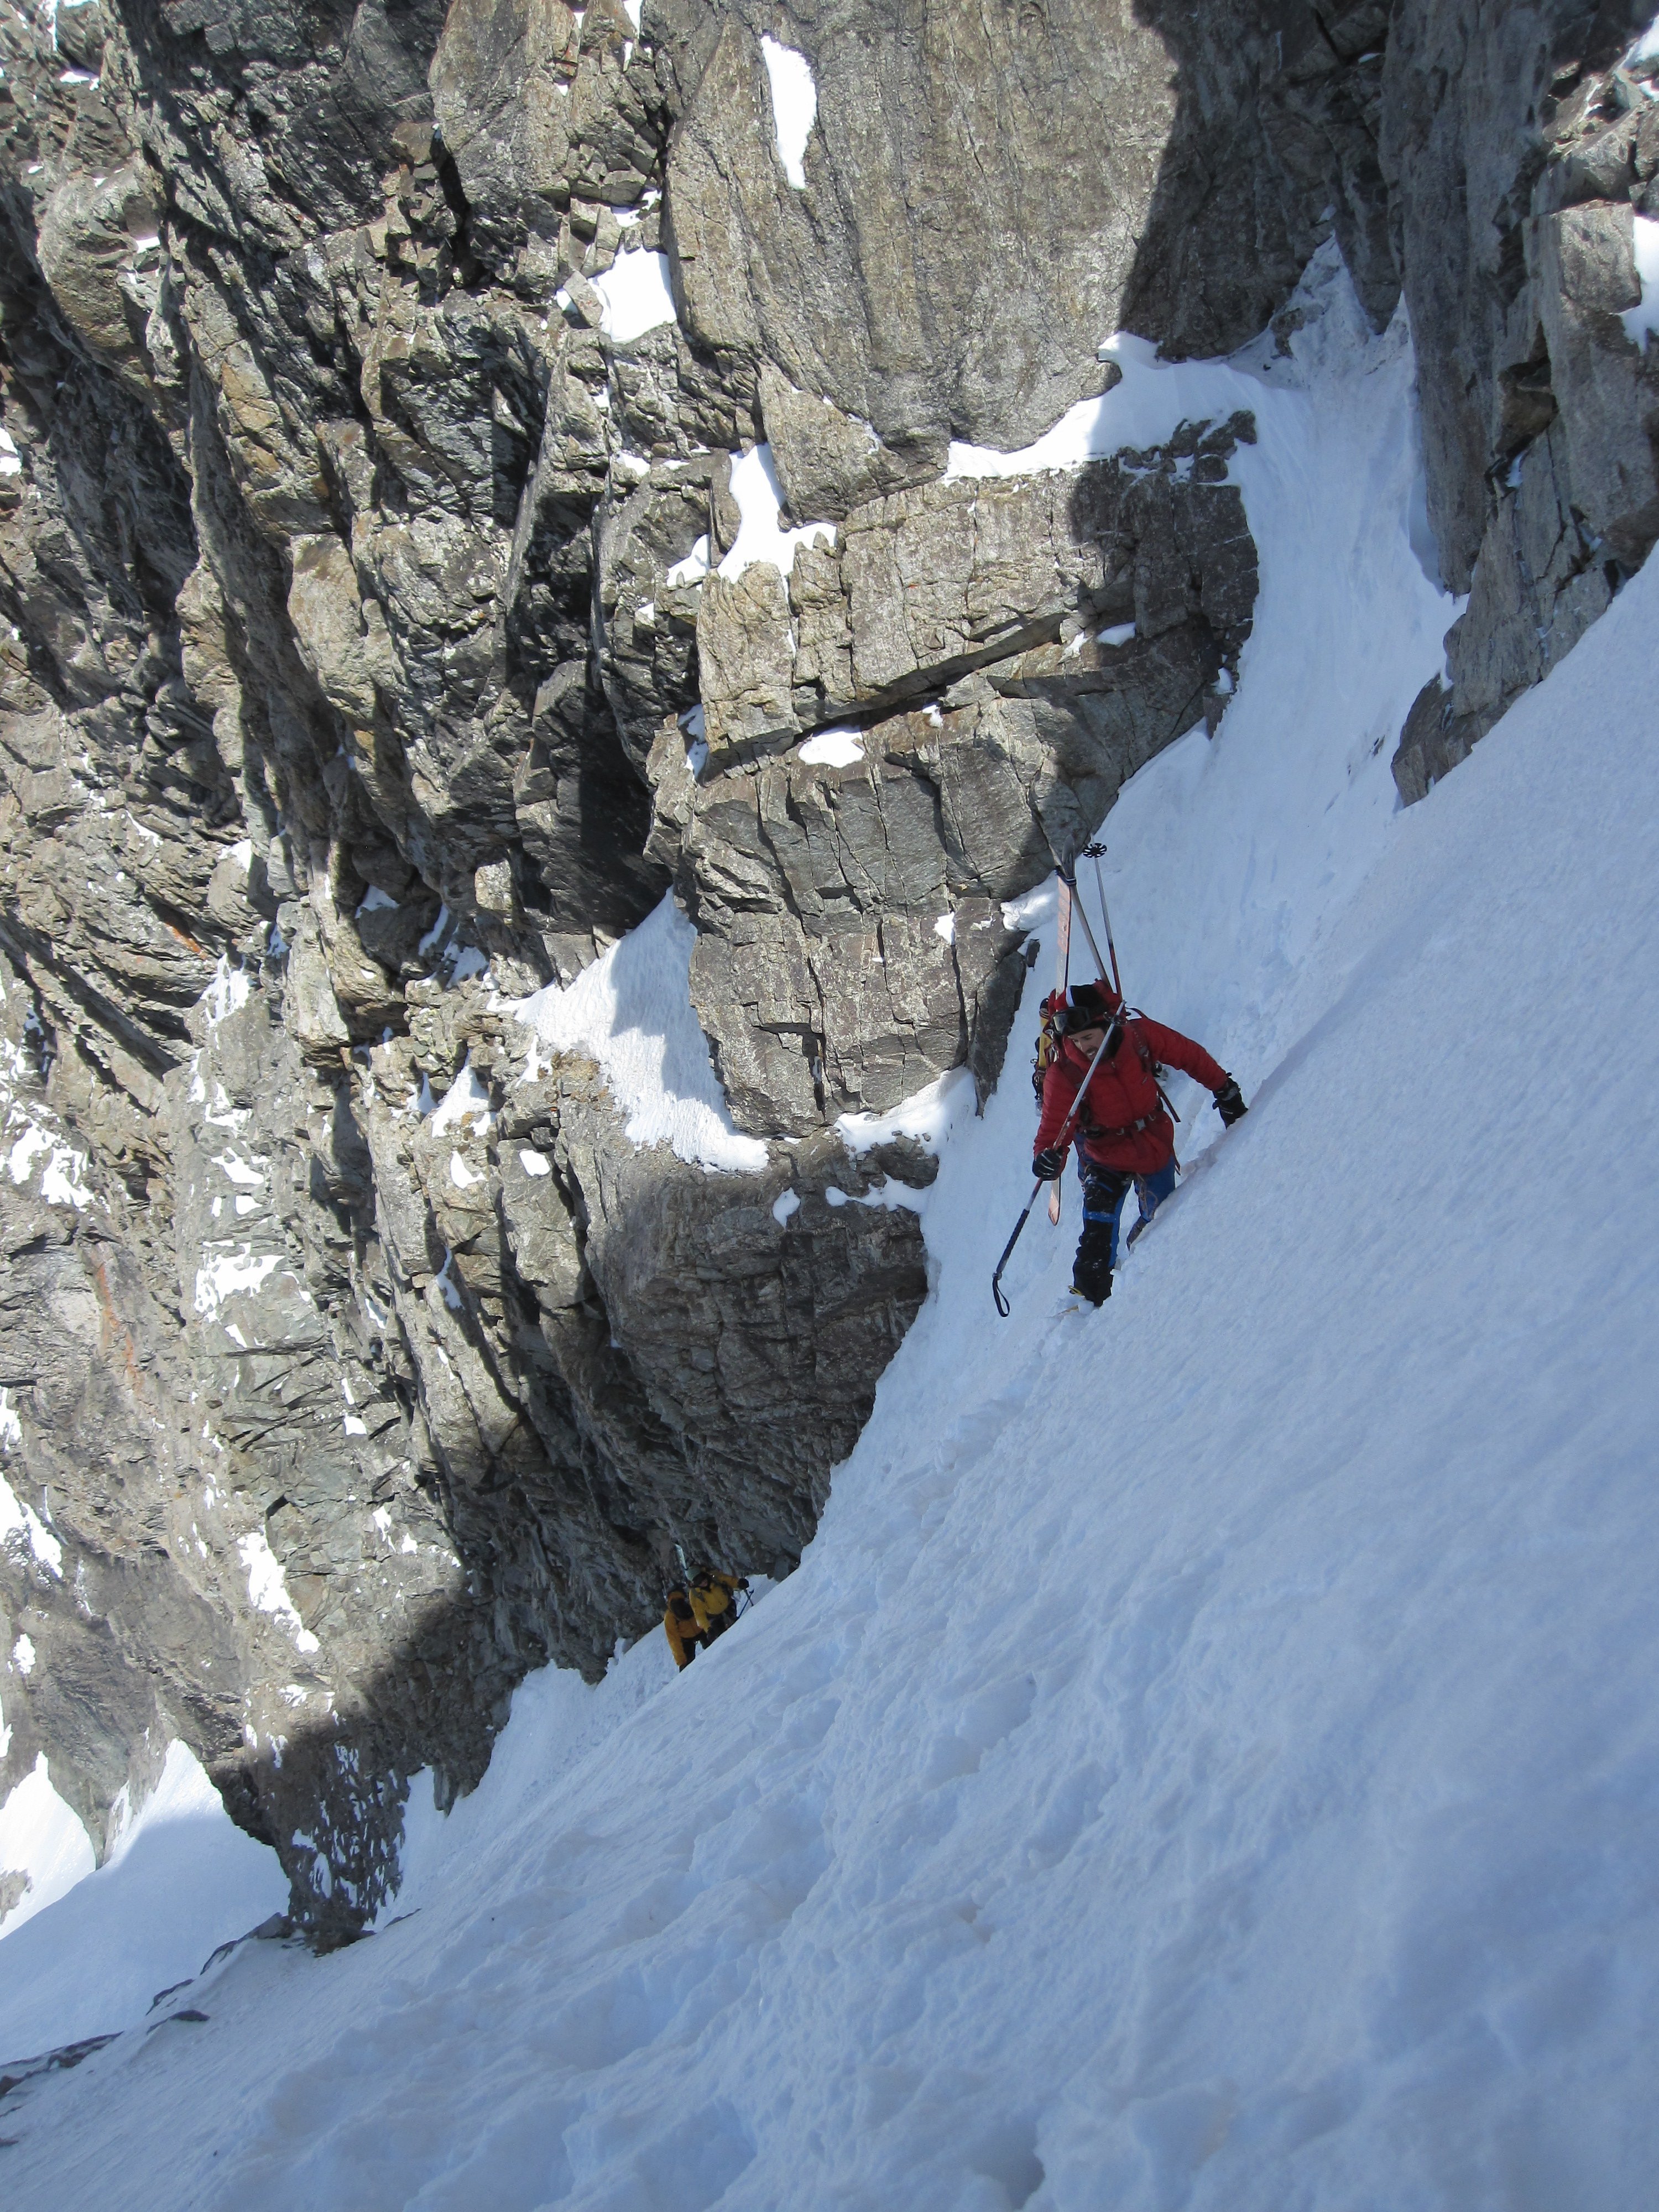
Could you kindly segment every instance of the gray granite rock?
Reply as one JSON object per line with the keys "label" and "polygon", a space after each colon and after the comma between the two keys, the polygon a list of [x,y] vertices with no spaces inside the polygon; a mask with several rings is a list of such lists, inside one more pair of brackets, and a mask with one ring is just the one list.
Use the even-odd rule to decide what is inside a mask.
{"label": "gray granite rock", "polygon": [[1655,160],[1643,136],[1648,98],[1617,64],[1638,27],[1638,11],[1536,0],[1498,13],[1422,1],[1399,9],[1390,31],[1382,141],[1418,356],[1430,508],[1447,585],[1470,599],[1449,641],[1451,696],[1419,700],[1402,735],[1395,769],[1402,796],[1418,798],[1572,646],[1659,537],[1659,365],[1628,337],[1621,317],[1641,299],[1632,249],[1632,221]]}
{"label": "gray granite rock", "polygon": [[[769,360],[796,390],[828,400],[901,453],[951,434],[1014,449],[1103,383],[1095,348],[1120,326],[1146,332],[1182,353],[1224,352],[1255,333],[1288,297],[1334,204],[1372,308],[1385,319],[1395,295],[1375,146],[1375,67],[1360,64],[1386,28],[1379,8],[1112,6],[1050,5],[1041,16],[945,10],[916,27],[891,0],[860,0],[850,9],[799,0],[784,12],[744,1],[663,0],[653,18],[676,119],[668,162],[668,234],[690,332],[702,343]],[[797,185],[782,167],[761,37],[800,52],[812,69],[817,106]]]}
{"label": "gray granite rock", "polygon": [[842,520],[873,500],[942,475],[948,455],[948,441],[937,432],[885,445],[868,425],[842,412],[830,400],[797,391],[769,362],[762,362],[758,390],[763,420],[787,511],[796,523]]}

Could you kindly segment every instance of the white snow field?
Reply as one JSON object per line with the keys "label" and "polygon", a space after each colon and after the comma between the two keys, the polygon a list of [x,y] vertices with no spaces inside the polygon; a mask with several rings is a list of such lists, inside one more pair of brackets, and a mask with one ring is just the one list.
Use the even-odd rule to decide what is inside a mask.
{"label": "white snow field", "polygon": [[957,1116],[923,1215],[936,1279],[800,1569],[677,1680],[659,1637],[635,1647],[596,1692],[553,1674],[526,1684],[484,1784],[452,1817],[415,1820],[403,1917],[332,1957],[248,1943],[168,2003],[208,2017],[124,2035],[74,2071],[32,2080],[0,2110],[0,2184],[11,2212],[83,2206],[322,2212],[1632,2212],[1659,2171],[1659,1516],[1654,1509],[1659,1059],[1659,565],[1650,564],[1543,684],[1419,808],[1395,808],[1387,758],[1453,611],[1417,562],[1409,358],[1401,337],[1363,343],[1340,282],[1291,365],[1144,372],[1256,406],[1262,437],[1237,464],[1262,556],[1262,592],[1237,695],[1214,742],[1190,736],[1135,780],[1107,822],[1113,916],[1132,997],[1202,1038],[1241,1078],[1252,1112],[1223,1139],[1200,1094],[1182,1131],[1189,1175],[1099,1312],[1059,1314],[1078,1218],[1033,1220],[1008,1272],[1013,1318],[994,1316],[988,1277],[1030,1182],[1027,1061],[1043,957],[987,1114]]}

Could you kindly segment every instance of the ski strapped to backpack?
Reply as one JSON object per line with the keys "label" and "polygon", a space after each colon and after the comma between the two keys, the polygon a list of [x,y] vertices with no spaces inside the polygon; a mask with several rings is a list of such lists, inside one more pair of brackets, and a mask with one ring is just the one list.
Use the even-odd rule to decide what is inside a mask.
{"label": "ski strapped to backpack", "polygon": [[[1141,1010],[1124,1004],[1118,964],[1098,860],[1107,848],[1102,844],[1085,848],[1085,856],[1094,857],[1103,924],[1112,961],[1109,975],[1094,938],[1085,908],[1075,891],[1075,865],[1060,870],[1060,894],[1068,940],[1070,915],[1075,909],[1093,952],[1101,982],[1109,988],[1118,1003],[1108,1036],[1108,1059],[1115,1055],[1118,1036],[1126,1031],[1131,1035],[1144,1068],[1174,1123],[1182,1119],[1161,1082],[1162,1071],[1136,1024],[1145,1018]],[[1039,1104],[1042,1101],[1047,1073],[1060,1045],[1058,1016],[1067,993],[1063,979],[1053,994],[1043,1001],[1033,1066],[1033,1088]],[[1088,1127],[1081,1133],[1096,1138],[1115,1138],[1137,1133],[1156,1118],[1149,1116],[1119,1131]],[[1058,1219],[1057,1209],[1051,1206],[1051,1218]]]}

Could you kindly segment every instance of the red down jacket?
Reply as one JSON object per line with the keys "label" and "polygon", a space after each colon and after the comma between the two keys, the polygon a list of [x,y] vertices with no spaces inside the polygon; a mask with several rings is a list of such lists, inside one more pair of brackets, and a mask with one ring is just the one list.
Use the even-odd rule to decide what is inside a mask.
{"label": "red down jacket", "polygon": [[[1097,1068],[1072,1135],[1088,1160],[1136,1176],[1153,1174],[1168,1164],[1174,1149],[1174,1127],[1163,1105],[1147,1060],[1179,1069],[1213,1092],[1225,1086],[1227,1073],[1199,1044],[1176,1031],[1145,1017],[1131,1017],[1115,1053]],[[1068,1038],[1060,1046],[1046,1073],[1035,1152],[1053,1146],[1087,1073],[1089,1060]],[[1139,1121],[1148,1124],[1137,1131],[1131,1127]]]}

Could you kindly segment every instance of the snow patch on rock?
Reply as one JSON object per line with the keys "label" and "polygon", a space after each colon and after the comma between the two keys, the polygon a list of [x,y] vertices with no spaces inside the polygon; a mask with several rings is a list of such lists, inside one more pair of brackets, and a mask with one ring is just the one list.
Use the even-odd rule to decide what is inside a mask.
{"label": "snow patch on rock", "polygon": [[565,988],[552,984],[516,1006],[517,1017],[554,1051],[583,1054],[598,1061],[613,1096],[627,1117],[627,1135],[637,1145],[667,1143],[680,1158],[714,1169],[757,1172],[767,1164],[767,1146],[734,1128],[690,1000],[689,977],[696,932],[669,893],[647,919]]}
{"label": "snow patch on rock", "polygon": [[817,118],[817,97],[812,70],[805,56],[765,34],[760,41],[770,88],[775,139],[780,161],[788,182],[797,191],[805,190],[804,160],[806,145]]}
{"label": "snow patch on rock", "polygon": [[720,576],[732,581],[754,562],[770,562],[784,576],[790,574],[797,550],[805,544],[835,544],[836,526],[819,521],[784,531],[779,520],[782,501],[769,445],[763,442],[732,459],[731,489],[742,518],[738,536],[719,566]]}
{"label": "snow patch on rock", "polygon": [[319,1650],[319,1638],[305,1628],[287,1590],[283,1568],[271,1551],[264,1529],[260,1528],[237,1540],[237,1550],[246,1574],[249,1600],[256,1609],[276,1620],[293,1639],[296,1650],[306,1656]]}
{"label": "snow patch on rock", "polygon": [[1643,296],[1638,306],[1623,313],[1620,319],[1626,334],[1639,349],[1645,350],[1647,338],[1659,329],[1659,221],[1639,215],[1634,217],[1634,255]]}
{"label": "snow patch on rock", "polygon": [[619,253],[611,267],[592,280],[603,304],[602,331],[619,345],[629,343],[651,330],[676,320],[668,258],[664,252],[633,248]]}

